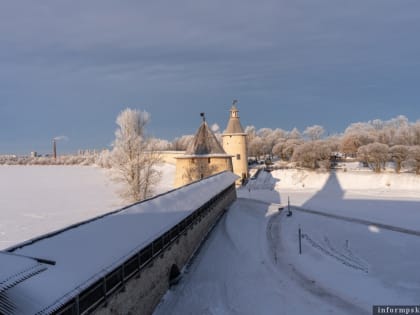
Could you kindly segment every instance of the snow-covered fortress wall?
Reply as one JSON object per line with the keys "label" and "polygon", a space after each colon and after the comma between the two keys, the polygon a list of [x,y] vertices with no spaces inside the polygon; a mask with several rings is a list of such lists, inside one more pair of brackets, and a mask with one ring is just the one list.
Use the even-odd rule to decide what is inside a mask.
{"label": "snow-covered fortress wall", "polygon": [[[150,314],[167,290],[171,281],[177,278],[179,272],[192,256],[218,219],[236,198],[235,181],[238,177],[230,172],[223,172],[186,186],[107,214],[28,241],[0,253],[0,282],[0,313],[15,314],[60,314],[64,315],[97,314]],[[1,279],[13,279],[5,282]]]}
{"label": "snow-covered fortress wall", "polygon": [[220,217],[226,211],[229,206],[236,198],[236,192],[234,184],[220,194],[215,196],[202,208],[196,211],[204,210],[202,214],[198,215],[178,238],[163,250],[160,254],[156,256],[142,269],[140,273],[125,284],[124,290],[116,293],[107,300],[106,306],[97,308],[94,314],[102,315],[121,314],[151,314],[158,303],[169,287],[171,276],[171,270],[181,270],[190,259]]}

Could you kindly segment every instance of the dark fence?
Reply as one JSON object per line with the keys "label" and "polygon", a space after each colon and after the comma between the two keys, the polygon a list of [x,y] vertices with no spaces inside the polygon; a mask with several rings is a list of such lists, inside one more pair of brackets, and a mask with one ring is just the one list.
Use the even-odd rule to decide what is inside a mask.
{"label": "dark fence", "polygon": [[186,235],[189,229],[192,229],[194,225],[201,221],[206,215],[210,213],[218,202],[228,197],[235,189],[234,184],[229,187],[208,201],[177,224],[167,231],[162,234],[150,243],[134,254],[123,263],[81,292],[53,314],[64,315],[76,315],[89,314],[99,305],[104,302],[116,291],[123,288],[125,283],[130,279],[140,273],[148,264],[162,253],[167,248],[184,234]]}

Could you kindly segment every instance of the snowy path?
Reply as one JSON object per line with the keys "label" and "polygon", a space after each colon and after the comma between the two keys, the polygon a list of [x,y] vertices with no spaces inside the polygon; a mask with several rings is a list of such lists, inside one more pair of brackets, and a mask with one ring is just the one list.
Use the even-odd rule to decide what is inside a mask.
{"label": "snowy path", "polygon": [[277,245],[278,233],[271,234],[267,227],[274,228],[273,221],[277,216],[277,205],[272,205],[254,200],[238,199],[231,208],[216,228],[195,259],[179,284],[171,289],[157,309],[154,315],[169,314],[363,314],[362,310],[330,294],[296,272],[290,272],[291,268],[286,262],[281,263],[280,249]]}

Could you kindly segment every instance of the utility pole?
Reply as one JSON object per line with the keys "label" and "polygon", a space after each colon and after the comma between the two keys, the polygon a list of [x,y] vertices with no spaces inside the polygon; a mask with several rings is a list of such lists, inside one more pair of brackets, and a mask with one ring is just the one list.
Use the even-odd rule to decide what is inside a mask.
{"label": "utility pole", "polygon": [[292,213],[290,207],[290,198],[288,195],[288,211],[287,215],[288,217],[292,216]]}
{"label": "utility pole", "polygon": [[299,226],[298,232],[299,240],[299,253],[301,256],[302,252],[302,248],[301,244],[302,234],[300,224]]}

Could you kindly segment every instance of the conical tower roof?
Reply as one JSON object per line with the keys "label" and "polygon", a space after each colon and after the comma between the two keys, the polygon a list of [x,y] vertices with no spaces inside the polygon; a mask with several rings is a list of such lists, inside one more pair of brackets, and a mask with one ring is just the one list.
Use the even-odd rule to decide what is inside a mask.
{"label": "conical tower roof", "polygon": [[226,130],[223,132],[226,134],[244,134],[244,130],[241,125],[239,118],[239,111],[236,106],[237,101],[234,101],[230,111],[230,118],[228,122]]}
{"label": "conical tower roof", "polygon": [[202,123],[197,131],[195,136],[193,140],[189,145],[186,151],[186,155],[227,155],[223,148],[212,131],[204,119]]}

